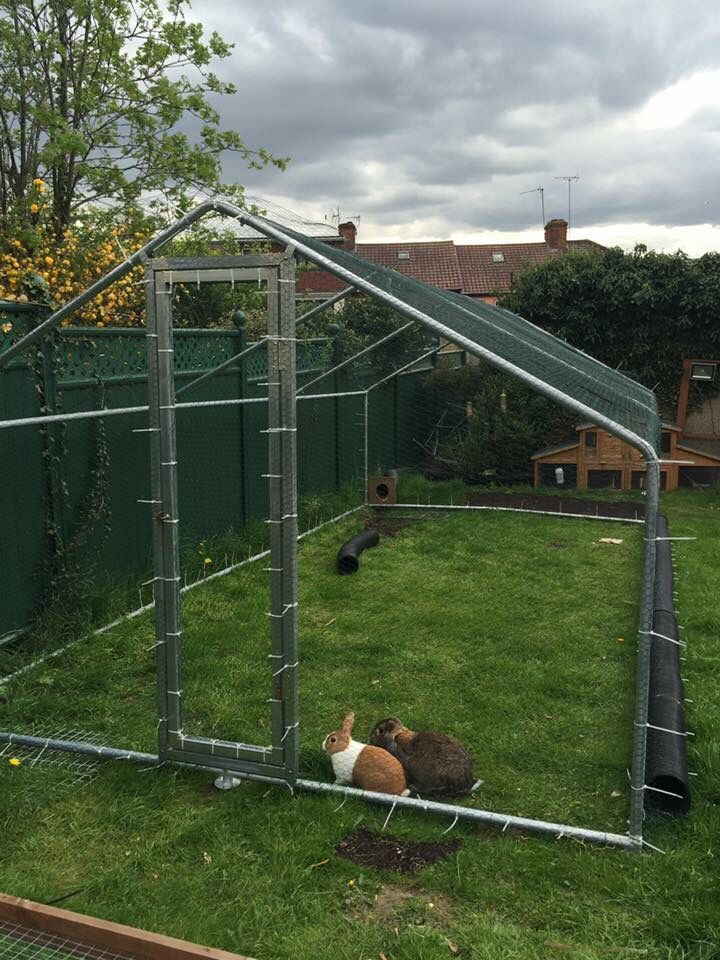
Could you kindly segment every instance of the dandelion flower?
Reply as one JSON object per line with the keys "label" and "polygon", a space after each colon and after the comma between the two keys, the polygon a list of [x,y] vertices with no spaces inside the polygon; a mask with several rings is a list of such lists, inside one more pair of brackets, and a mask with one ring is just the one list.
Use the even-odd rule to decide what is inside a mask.
{"label": "dandelion flower", "polygon": [[211,558],[207,557],[205,557],[204,562],[206,565],[210,564],[213,562]]}
{"label": "dandelion flower", "polygon": [[14,767],[19,767],[22,763],[21,759],[20,759],[16,757],[13,757],[9,759],[9,764]]}

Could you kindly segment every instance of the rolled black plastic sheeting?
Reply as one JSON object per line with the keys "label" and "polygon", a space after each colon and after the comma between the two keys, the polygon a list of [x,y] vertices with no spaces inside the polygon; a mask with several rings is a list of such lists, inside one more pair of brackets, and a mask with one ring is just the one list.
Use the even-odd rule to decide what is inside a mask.
{"label": "rolled black plastic sheeting", "polygon": [[688,767],[683,683],[681,678],[679,633],[673,601],[673,579],[671,549],[666,518],[661,515],[658,519],[654,592],[653,635],[651,639],[648,724],[646,756],[646,799],[649,807],[668,813],[684,814],[689,811],[691,803]]}
{"label": "rolled black plastic sheeting", "polygon": [[379,542],[379,532],[374,529],[368,529],[348,540],[340,549],[337,556],[337,569],[340,574],[345,575],[355,573],[359,566],[359,555],[364,549],[376,546]]}

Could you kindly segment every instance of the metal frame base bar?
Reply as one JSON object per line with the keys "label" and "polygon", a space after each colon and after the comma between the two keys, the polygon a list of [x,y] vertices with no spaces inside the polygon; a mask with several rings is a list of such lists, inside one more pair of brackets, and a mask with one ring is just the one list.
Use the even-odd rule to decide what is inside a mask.
{"label": "metal frame base bar", "polygon": [[[558,839],[566,837],[580,841],[639,851],[642,844],[640,840],[626,835],[577,827],[568,825],[412,797],[404,797],[358,789],[333,783],[301,779],[297,779],[294,784],[296,789],[318,794],[332,794],[359,799],[387,806],[413,810],[423,813],[439,814],[469,821],[489,824],[503,831],[510,828],[548,834]],[[212,772],[224,772],[227,768],[221,763],[214,765],[191,763],[187,764],[174,760],[162,761],[157,754],[148,753],[80,742],[49,739],[0,731],[0,741],[20,746],[46,748],[90,755],[97,758],[132,761],[158,767],[163,761],[172,766],[180,766]],[[264,776],[233,769],[233,775],[240,779],[287,786],[288,782],[279,777]]]}
{"label": "metal frame base bar", "polygon": [[593,514],[582,514],[535,510],[523,508],[476,505],[453,505],[410,503],[397,503],[393,504],[381,503],[379,504],[368,504],[373,508],[385,509],[440,510],[484,511],[508,512],[530,514],[560,518],[570,518],[607,521],[636,524],[644,524],[644,519],[622,518],[605,516]]}
{"label": "metal frame base bar", "polygon": [[331,783],[297,779],[295,786],[300,789],[315,793],[331,793],[366,800],[388,806],[414,810],[424,813],[440,814],[470,821],[486,823],[503,829],[512,828],[550,834],[558,838],[567,837],[581,841],[614,846],[635,851],[640,850],[640,841],[625,834],[617,834],[528,818],[430,800],[379,793]]}

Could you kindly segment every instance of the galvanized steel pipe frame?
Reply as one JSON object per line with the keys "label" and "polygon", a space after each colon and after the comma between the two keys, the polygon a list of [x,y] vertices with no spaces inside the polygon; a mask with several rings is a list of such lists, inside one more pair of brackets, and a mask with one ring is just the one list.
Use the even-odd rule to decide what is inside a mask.
{"label": "galvanized steel pipe frame", "polygon": [[[290,255],[271,255],[265,268],[258,257],[258,276],[268,284],[268,476],[270,507],[271,637],[272,691],[271,700],[272,746],[266,747],[188,735],[183,730],[182,630],[177,485],[177,465],[171,300],[173,274],[164,260],[146,261],[147,303],[148,374],[155,571],[154,575],[157,670],[158,749],[161,759],[201,765],[220,757],[225,767],[235,772],[273,774],[291,782],[297,777],[298,744],[296,546],[297,541],[294,258]],[[208,265],[201,263],[192,269],[200,283]]]}
{"label": "galvanized steel pipe frame", "polygon": [[[359,277],[252,214],[242,214],[241,219],[273,239],[291,245],[305,258],[411,319],[418,321],[439,335],[519,379],[540,393],[600,426],[638,450],[646,462],[646,499],[645,542],[637,648],[635,712],[631,772],[631,796],[628,836],[636,848],[641,848],[644,809],[645,769],[649,691],[650,641],[655,563],[655,544],[660,486],[660,469],[657,452],[647,440],[608,417],[456,332],[433,318]],[[236,208],[223,211],[232,216]]]}
{"label": "galvanized steel pipe frame", "polygon": [[[281,777],[238,770],[233,773],[243,780],[287,786],[310,793],[340,795],[369,801],[391,807],[449,816],[455,819],[489,824],[503,831],[509,828],[545,833],[559,839],[565,837],[583,842],[612,846],[628,850],[637,849],[633,839],[627,835],[589,829],[439,802],[367,791],[351,787],[300,778],[291,783]],[[87,755],[95,758],[136,762],[151,766],[159,766],[166,762],[161,756],[144,752],[74,741],[69,741],[0,732],[0,742],[38,749],[50,749]],[[222,773],[228,769],[223,763],[201,762],[186,762],[170,760],[171,765]]]}
{"label": "galvanized steel pipe frame", "polygon": [[0,355],[0,370],[14,357],[56,327],[64,319],[135,267],[143,263],[147,256],[208,213],[218,212],[257,228],[264,236],[285,244],[311,262],[411,319],[419,322],[441,336],[528,384],[533,389],[601,426],[639,451],[646,462],[646,496],[645,545],[636,673],[636,697],[631,778],[631,803],[629,825],[629,839],[635,848],[641,848],[644,799],[644,782],[649,686],[650,635],[652,616],[652,598],[655,564],[655,544],[660,485],[660,471],[657,453],[650,443],[632,431],[487,349],[450,329],[439,321],[361,278],[272,225],[223,199],[215,199],[200,204],[113,270],[48,318],[36,328]]}

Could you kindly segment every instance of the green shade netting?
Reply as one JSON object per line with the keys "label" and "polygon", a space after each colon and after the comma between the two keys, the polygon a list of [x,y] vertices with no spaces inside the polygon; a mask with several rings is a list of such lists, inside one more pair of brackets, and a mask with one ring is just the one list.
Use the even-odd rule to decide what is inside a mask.
{"label": "green shade netting", "polygon": [[[518,371],[518,376],[528,375],[562,393],[566,404],[581,413],[577,405],[583,404],[589,418],[594,414],[604,417],[649,443],[657,453],[660,448],[660,421],[654,394],[648,389],[569,344],[505,309],[456,293],[434,287],[362,258],[351,252],[331,246],[268,220],[267,224],[293,243],[302,244],[318,257],[309,259],[331,272],[337,267],[372,285],[380,296],[388,294],[423,314],[427,327],[451,340],[453,332],[478,347],[476,354],[492,362],[496,358],[511,363]],[[446,330],[439,330],[435,324],[441,324]]]}

